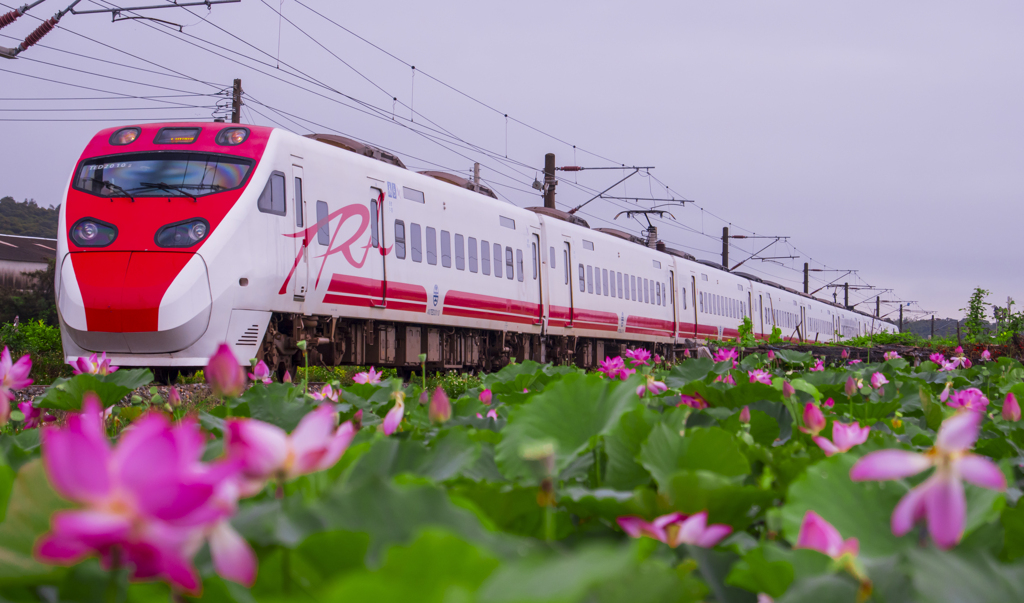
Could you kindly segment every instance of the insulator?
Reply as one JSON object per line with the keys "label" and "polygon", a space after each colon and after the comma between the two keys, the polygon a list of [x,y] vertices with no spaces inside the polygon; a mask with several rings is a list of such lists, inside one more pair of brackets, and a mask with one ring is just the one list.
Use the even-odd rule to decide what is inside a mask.
{"label": "insulator", "polygon": [[22,13],[18,10],[14,10],[0,16],[0,29],[12,23],[20,17]]}
{"label": "insulator", "polygon": [[583,168],[579,166],[566,166],[557,168],[560,171],[565,171],[570,172],[577,171],[581,171],[585,168]]}
{"label": "insulator", "polygon": [[51,18],[38,27],[38,28],[27,36],[25,40],[20,46],[21,52],[36,44],[57,25],[58,21],[56,18]]}

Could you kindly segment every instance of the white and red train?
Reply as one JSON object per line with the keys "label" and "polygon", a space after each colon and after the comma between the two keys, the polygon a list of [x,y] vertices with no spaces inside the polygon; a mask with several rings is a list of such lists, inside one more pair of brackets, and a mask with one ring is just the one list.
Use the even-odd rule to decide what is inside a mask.
{"label": "white and red train", "polygon": [[219,123],[144,124],[101,131],[90,141],[73,173],[60,214],[56,292],[66,359],[104,350],[118,366],[201,367],[220,342],[228,341],[239,359],[262,358],[281,372],[300,359],[296,343],[306,340],[314,363],[415,367],[424,352],[429,366],[495,368],[512,357],[590,366],[626,346],[642,345],[668,357],[693,341],[736,337],[743,317],[750,316],[757,337],[766,338],[777,324],[786,339],[822,341],[896,329],[891,323],[666,249],[648,247],[624,232],[589,228],[584,221],[552,208],[520,208],[498,200],[488,189],[451,174],[409,171],[394,155],[335,135],[300,136],[280,129]]}

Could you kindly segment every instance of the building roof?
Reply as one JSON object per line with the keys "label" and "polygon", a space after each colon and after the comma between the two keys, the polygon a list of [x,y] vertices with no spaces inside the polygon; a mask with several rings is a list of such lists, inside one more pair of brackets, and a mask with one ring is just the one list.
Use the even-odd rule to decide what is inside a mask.
{"label": "building roof", "polygon": [[56,255],[57,240],[52,238],[32,237],[4,234],[0,234],[0,260],[27,262],[37,263],[55,259]]}

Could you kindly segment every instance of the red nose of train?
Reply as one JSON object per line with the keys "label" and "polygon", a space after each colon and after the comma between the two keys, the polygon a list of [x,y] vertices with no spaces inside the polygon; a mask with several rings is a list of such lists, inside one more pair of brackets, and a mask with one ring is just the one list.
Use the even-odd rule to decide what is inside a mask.
{"label": "red nose of train", "polygon": [[90,143],[77,167],[66,202],[64,232],[68,253],[59,259],[58,309],[71,338],[85,350],[133,353],[163,353],[181,350],[198,341],[208,328],[213,301],[204,248],[241,195],[269,135],[270,129],[206,123],[202,124],[158,124],[101,131]]}

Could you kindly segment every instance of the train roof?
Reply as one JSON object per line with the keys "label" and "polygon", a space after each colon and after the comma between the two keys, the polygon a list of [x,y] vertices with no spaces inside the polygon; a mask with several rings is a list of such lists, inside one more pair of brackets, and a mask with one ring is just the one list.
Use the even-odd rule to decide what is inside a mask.
{"label": "train roof", "polygon": [[593,228],[594,231],[605,233],[623,240],[625,240],[647,247],[646,241],[639,237],[618,229],[612,228]]}
{"label": "train roof", "polygon": [[404,169],[408,169],[397,155],[373,146],[353,139],[338,135],[314,133],[305,135],[305,137],[333,146],[340,148],[384,162]]}
{"label": "train roof", "polygon": [[589,229],[589,225],[584,219],[562,210],[540,206],[524,208],[537,214],[550,217]]}
{"label": "train roof", "polygon": [[446,172],[440,171],[422,171],[418,173],[458,187],[479,193],[492,198],[497,199],[496,194],[488,187],[484,185],[476,183],[464,177]]}

